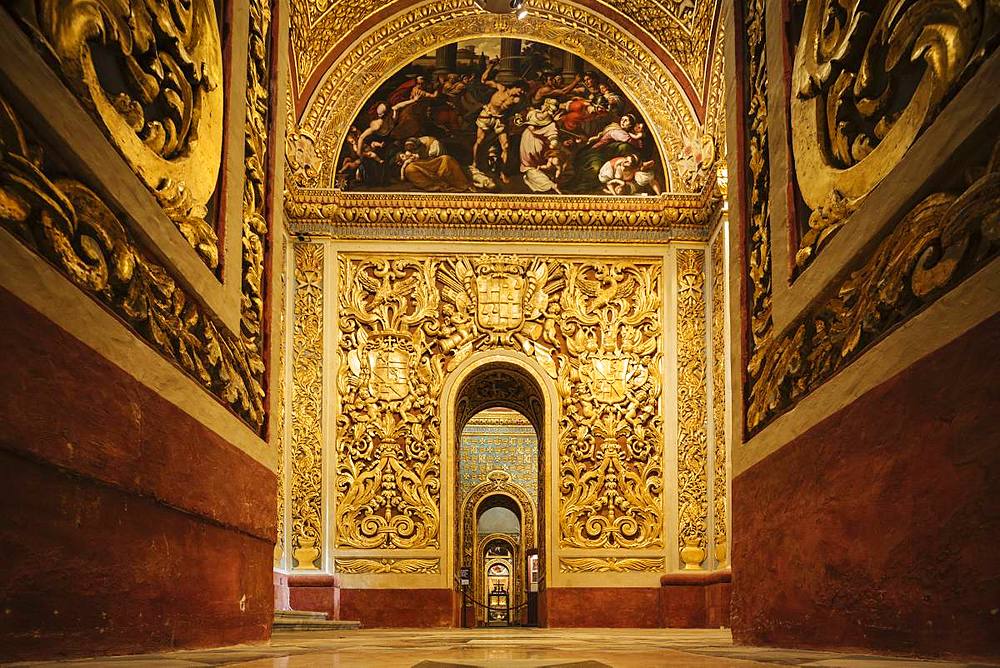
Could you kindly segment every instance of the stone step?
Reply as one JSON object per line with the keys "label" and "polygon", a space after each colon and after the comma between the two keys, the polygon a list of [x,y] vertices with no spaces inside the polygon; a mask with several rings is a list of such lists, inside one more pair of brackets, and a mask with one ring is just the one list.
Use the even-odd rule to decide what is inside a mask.
{"label": "stone step", "polygon": [[281,621],[276,619],[272,626],[272,630],[277,631],[328,631],[351,630],[358,629],[362,626],[359,621],[338,620],[298,621]]}
{"label": "stone step", "polygon": [[275,621],[295,621],[297,620],[305,622],[316,621],[326,621],[328,618],[327,613],[314,611],[280,610],[275,611]]}

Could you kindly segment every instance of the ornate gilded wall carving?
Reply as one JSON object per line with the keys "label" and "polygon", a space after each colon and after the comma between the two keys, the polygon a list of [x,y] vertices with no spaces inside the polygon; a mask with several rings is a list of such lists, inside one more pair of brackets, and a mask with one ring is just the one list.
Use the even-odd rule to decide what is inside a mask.
{"label": "ornate gilded wall carving", "polygon": [[614,573],[637,572],[663,572],[665,568],[665,561],[663,557],[640,558],[594,557],[562,557],[559,561],[561,572],[570,573]]}
{"label": "ornate gilded wall carving", "polygon": [[1000,6],[995,0],[887,0],[880,2],[809,0],[805,7],[801,36],[796,49],[792,86],[791,119],[796,175],[803,199],[812,211],[795,260],[801,267],[810,261],[827,238],[843,225],[862,199],[895,167],[950,96],[996,46]]}
{"label": "ornate gilded wall carving", "polygon": [[763,364],[762,349],[769,340],[772,332],[771,246],[769,200],[770,189],[768,132],[767,127],[767,89],[768,81],[765,58],[765,36],[764,29],[766,0],[750,0],[743,8],[743,68],[744,82],[743,129],[746,147],[742,158],[744,170],[744,190],[743,229],[746,258],[748,349],[744,385],[748,388],[754,384],[761,373]]}
{"label": "ornate gilded wall carving", "polygon": [[358,557],[342,558],[338,557],[335,561],[335,572],[349,574],[435,574],[440,572],[440,558],[376,558]]}
{"label": "ornate gilded wall carving", "polygon": [[686,569],[699,569],[707,554],[708,491],[707,484],[708,451],[707,434],[707,403],[705,327],[706,310],[705,291],[705,252],[698,249],[678,249],[677,254],[677,302],[678,412],[678,462],[677,479],[679,503],[679,529],[678,538],[682,563]]}
{"label": "ornate gilded wall carving", "polygon": [[207,220],[207,204],[215,191],[221,160],[223,113],[223,74],[219,30],[212,0],[154,2],[150,0],[74,2],[68,3],[57,0],[38,0],[11,5],[48,54],[54,56],[63,79],[84,105],[204,261],[213,269],[218,265],[218,241],[214,224]]}
{"label": "ornate gilded wall carving", "polygon": [[712,358],[711,368],[712,378],[712,406],[714,461],[713,495],[714,511],[713,523],[716,561],[723,565],[728,559],[727,523],[728,486],[727,463],[727,428],[726,415],[727,383],[726,362],[728,358],[726,327],[726,264],[724,231],[720,229],[711,245],[711,271],[712,289],[711,322]]}
{"label": "ornate gilded wall carving", "polygon": [[227,405],[257,432],[263,425],[263,360],[259,351],[239,334],[230,331],[212,316],[153,255],[142,248],[116,212],[112,211],[87,184],[63,174],[57,160],[28,139],[24,126],[7,102],[0,100],[0,224],[92,298],[106,306],[142,339]]}
{"label": "ornate gilded wall carving", "polygon": [[291,546],[296,568],[307,569],[318,567],[322,546],[323,481],[322,470],[323,356],[323,292],[324,254],[322,244],[300,243],[294,246],[295,266],[293,345],[292,431],[291,472]]}
{"label": "ornate gilded wall carving", "polygon": [[244,135],[245,152],[244,156],[245,176],[243,191],[242,257],[242,291],[241,308],[243,335],[249,340],[262,345],[264,312],[264,263],[268,229],[266,216],[268,131],[270,122],[269,103],[269,91],[271,71],[271,0],[249,0],[249,13],[250,18],[246,91],[246,121]]}
{"label": "ornate gilded wall carving", "polygon": [[760,352],[765,364],[747,393],[747,423],[751,430],[788,409],[796,400],[812,391],[890,331],[996,257],[1000,244],[1000,228],[997,223],[997,212],[1000,208],[1000,143],[996,144],[988,162],[973,172],[977,176],[965,188],[952,192],[937,192],[925,198],[903,216],[872,254],[856,265],[847,278],[839,282],[833,295],[812,308]]}
{"label": "ornate gilded wall carving", "polygon": [[439,539],[440,444],[439,401],[443,376],[476,350],[503,347],[516,349],[535,360],[556,382],[561,397],[559,442],[561,487],[558,513],[561,541],[565,546],[628,548],[662,546],[662,426],[659,411],[661,388],[659,373],[661,327],[658,262],[637,260],[577,261],[506,255],[381,257],[357,254],[340,256],[340,347],[337,508],[338,546],[394,548],[436,547]]}
{"label": "ornate gilded wall carving", "polygon": [[288,482],[285,473],[285,414],[287,401],[285,372],[286,368],[286,326],[287,322],[286,309],[287,302],[286,293],[286,283],[287,279],[285,271],[288,248],[287,241],[282,240],[276,254],[277,261],[276,268],[280,273],[280,283],[278,299],[278,313],[275,334],[278,342],[277,351],[276,373],[278,380],[278,392],[270,397],[274,416],[273,425],[274,433],[272,441],[275,445],[276,454],[277,502],[277,532],[275,556],[275,564],[279,563],[284,556],[286,528],[285,523],[287,486]]}

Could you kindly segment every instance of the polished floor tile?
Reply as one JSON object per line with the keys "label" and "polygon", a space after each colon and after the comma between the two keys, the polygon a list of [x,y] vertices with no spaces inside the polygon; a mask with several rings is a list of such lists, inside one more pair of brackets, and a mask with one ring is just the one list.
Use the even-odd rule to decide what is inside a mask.
{"label": "polished floor tile", "polygon": [[729,630],[543,629],[509,629],[443,630],[413,629],[275,633],[270,643],[129,657],[107,657],[61,662],[57,665],[87,668],[187,668],[225,665],[252,668],[654,668],[787,665],[832,668],[952,668],[974,664],[923,661],[821,651],[734,646]]}

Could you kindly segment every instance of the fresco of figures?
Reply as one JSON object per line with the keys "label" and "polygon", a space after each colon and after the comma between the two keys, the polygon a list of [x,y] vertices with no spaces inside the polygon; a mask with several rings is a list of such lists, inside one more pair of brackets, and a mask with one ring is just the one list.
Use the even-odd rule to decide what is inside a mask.
{"label": "fresco of figures", "polygon": [[346,137],[339,159],[337,186],[346,191],[447,192],[637,196],[661,194],[664,186],[663,166],[651,132],[635,108],[608,78],[582,59],[549,45],[504,38],[483,38],[448,45],[409,64],[387,80],[365,104]]}

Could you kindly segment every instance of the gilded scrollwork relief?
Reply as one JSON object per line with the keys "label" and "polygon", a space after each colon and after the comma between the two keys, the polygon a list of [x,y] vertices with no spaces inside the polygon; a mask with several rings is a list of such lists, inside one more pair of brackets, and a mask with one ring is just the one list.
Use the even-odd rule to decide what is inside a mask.
{"label": "gilded scrollwork relief", "polygon": [[207,220],[207,204],[215,191],[221,162],[223,122],[223,72],[219,30],[212,0],[127,1],[104,0],[64,2],[57,0],[36,0],[13,5],[19,16],[54,58],[65,82],[95,118],[128,163],[154,195],[173,222],[210,268],[218,267],[218,241],[214,223]]}
{"label": "gilded scrollwork relief", "polygon": [[321,244],[299,243],[294,246],[295,274],[293,313],[292,426],[291,461],[291,546],[296,568],[316,569],[321,556],[323,532],[322,417],[324,403],[323,382],[323,304],[324,248]]}
{"label": "gilded scrollwork relief", "polygon": [[996,217],[1000,206],[1000,142],[984,166],[971,171],[975,176],[964,188],[934,193],[924,198],[895,224],[890,234],[837,285],[833,295],[819,303],[761,350],[762,367],[747,391],[747,427],[754,430],[781,413],[847,365],[886,334],[996,257],[1000,244],[1000,226]]}
{"label": "gilded scrollwork relief", "polygon": [[34,252],[43,257],[85,293],[108,308],[135,333],[229,407],[254,430],[261,430],[264,419],[263,360],[258,349],[217,321],[152,254],[144,250],[117,213],[110,209],[95,191],[79,180],[61,174],[58,161],[28,139],[24,125],[7,102],[0,98],[0,224]]}
{"label": "gilded scrollwork relief", "polygon": [[728,556],[727,522],[728,498],[728,478],[727,461],[728,457],[726,412],[727,388],[726,362],[728,358],[726,327],[726,264],[724,231],[720,229],[711,245],[711,275],[712,287],[711,322],[712,360],[711,364],[712,382],[712,408],[714,460],[713,495],[714,511],[713,524],[716,561],[720,564],[726,563]]}
{"label": "gilded scrollwork relief", "polygon": [[803,198],[812,211],[795,260],[800,267],[811,261],[825,240],[845,223],[859,203],[898,163],[955,90],[995,47],[999,25],[997,0],[889,0],[873,3],[856,0],[807,0],[792,76],[791,123],[797,180]]}
{"label": "gilded scrollwork relief", "polygon": [[443,376],[476,351],[493,348],[515,349],[532,359],[554,380],[560,395],[559,520],[561,543],[567,546],[628,548],[662,546],[662,425],[659,413],[661,316],[659,263],[644,261],[577,261],[504,255],[406,257],[340,256],[340,415],[338,422],[337,540],[339,546],[374,548],[437,547],[439,538],[440,446],[439,405]]}
{"label": "gilded scrollwork relief", "polygon": [[708,453],[707,432],[707,401],[705,331],[706,306],[705,295],[705,252],[699,249],[678,249],[677,254],[677,286],[678,428],[678,455],[677,480],[679,504],[679,529],[678,536],[681,560],[686,569],[699,569],[707,554],[708,491],[707,482]]}
{"label": "gilded scrollwork relief", "polygon": [[276,267],[280,273],[277,319],[275,330],[278,343],[277,349],[276,373],[278,380],[277,394],[271,396],[274,413],[273,429],[274,433],[273,441],[276,453],[277,504],[277,533],[275,555],[275,565],[279,564],[283,558],[285,550],[286,527],[285,522],[288,482],[285,469],[285,426],[287,397],[285,373],[286,369],[286,328],[288,319],[286,313],[287,300],[286,293],[287,276],[285,272],[288,243],[284,238],[280,243],[276,253]]}
{"label": "gilded scrollwork relief", "polygon": [[337,557],[335,561],[335,571],[344,574],[435,574],[440,572],[440,558],[381,558],[359,557]]}
{"label": "gilded scrollwork relief", "polygon": [[268,127],[270,122],[269,103],[269,92],[271,69],[271,0],[249,0],[249,30],[246,93],[246,121],[244,133],[244,154],[245,176],[243,191],[242,258],[242,290],[241,309],[243,334],[247,340],[262,343],[265,299],[264,289],[265,249],[267,242],[268,226],[266,218]]}
{"label": "gilded scrollwork relief", "polygon": [[561,573],[617,573],[640,572],[663,572],[665,568],[665,560],[661,557],[639,558],[628,557],[624,558],[614,557],[562,557],[559,561]]}

